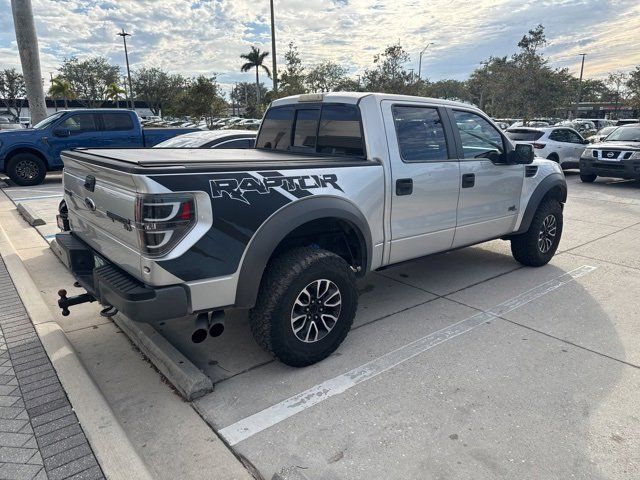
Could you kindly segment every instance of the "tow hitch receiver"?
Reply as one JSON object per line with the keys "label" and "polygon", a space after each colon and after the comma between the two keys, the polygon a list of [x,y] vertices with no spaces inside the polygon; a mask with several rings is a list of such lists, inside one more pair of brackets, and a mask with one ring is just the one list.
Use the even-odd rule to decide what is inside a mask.
{"label": "tow hitch receiver", "polygon": [[62,309],[62,315],[67,317],[70,313],[69,307],[71,306],[78,305],[84,303],[92,302],[97,301],[95,297],[89,293],[86,293],[70,297],[67,297],[67,292],[64,288],[58,291],[59,298],[58,302],[58,306]]}

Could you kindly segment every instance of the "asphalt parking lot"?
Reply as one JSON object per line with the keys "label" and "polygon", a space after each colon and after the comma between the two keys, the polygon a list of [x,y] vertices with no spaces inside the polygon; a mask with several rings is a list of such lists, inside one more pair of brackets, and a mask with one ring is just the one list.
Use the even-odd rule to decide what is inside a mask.
{"label": "asphalt parking lot", "polygon": [[[576,174],[568,173],[569,197],[565,210],[565,227],[558,254],[549,265],[536,269],[519,266],[511,257],[508,243],[499,241],[418,260],[370,275],[360,283],[360,306],[353,330],[335,354],[319,364],[303,369],[288,368],[262,351],[250,337],[246,312],[228,315],[225,335],[197,345],[190,343],[191,323],[182,318],[157,326],[163,335],[215,382],[215,391],[193,402],[193,406],[225,442],[267,479],[285,466],[309,479],[442,479],[542,478],[627,479],[640,477],[640,182],[599,179],[593,184],[582,184]],[[46,239],[55,233],[55,210],[61,194],[59,176],[52,176],[44,185],[28,188],[11,187],[4,190],[16,202],[29,202],[48,222],[38,230]]]}

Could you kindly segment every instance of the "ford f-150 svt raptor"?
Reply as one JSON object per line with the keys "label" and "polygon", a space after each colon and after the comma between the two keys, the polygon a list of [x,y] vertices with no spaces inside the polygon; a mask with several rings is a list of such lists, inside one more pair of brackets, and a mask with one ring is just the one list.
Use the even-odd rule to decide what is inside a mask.
{"label": "ford f-150 svt raptor", "polygon": [[69,298],[62,291],[59,303],[67,315],[69,306],[94,299],[104,305],[107,316],[117,309],[134,320],[148,323],[183,316],[195,342],[220,331],[218,321],[227,309],[250,309],[251,328],[257,342],[286,364],[303,367],[325,358],[339,346],[349,331],[357,309],[356,277],[399,262],[499,238],[510,241],[514,258],[525,265],[542,266],[554,256],[562,231],[566,184],[561,168],[554,161],[535,159],[531,145],[513,145],[483,112],[466,104],[433,99],[368,93],[332,93],[295,96],[274,101],[266,113],[253,150],[128,149],[80,150],[64,153],[64,200],[59,221],[67,232],[56,235],[65,263],[88,293]]}

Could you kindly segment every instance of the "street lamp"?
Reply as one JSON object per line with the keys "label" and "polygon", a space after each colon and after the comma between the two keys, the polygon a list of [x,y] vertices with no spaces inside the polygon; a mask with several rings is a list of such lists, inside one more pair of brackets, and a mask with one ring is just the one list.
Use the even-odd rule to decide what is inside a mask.
{"label": "street lamp", "polygon": [[421,72],[422,58],[424,53],[425,53],[429,46],[434,45],[434,43],[430,41],[420,53],[419,56],[419,60],[418,77],[421,81]]}
{"label": "street lamp", "polygon": [[587,54],[585,53],[581,53],[580,56],[582,56],[581,68],[580,73],[577,98],[575,109],[575,117],[573,118],[578,118],[579,110],[579,104],[581,100],[581,97],[582,83],[584,66],[585,58]]}
{"label": "street lamp", "polygon": [[273,90],[276,95],[278,90],[277,83],[277,75],[276,52],[275,25],[274,16],[274,7],[273,0],[270,0],[271,31],[272,53],[272,72],[273,86]]}
{"label": "street lamp", "polygon": [[125,54],[127,72],[129,87],[130,105],[132,110],[136,109],[135,108],[133,98],[133,93],[131,77],[129,63],[127,47],[126,41],[126,37],[131,35],[123,30],[119,33],[117,35],[122,37],[123,39]]}

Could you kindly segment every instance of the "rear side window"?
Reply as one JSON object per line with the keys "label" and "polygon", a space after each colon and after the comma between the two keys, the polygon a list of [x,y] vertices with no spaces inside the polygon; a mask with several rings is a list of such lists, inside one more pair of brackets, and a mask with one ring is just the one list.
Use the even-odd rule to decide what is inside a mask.
{"label": "rear side window", "polygon": [[83,113],[79,114],[75,114],[71,116],[64,120],[60,126],[69,130],[71,134],[78,134],[88,132],[92,132],[97,130],[96,125],[95,118],[94,114]]}
{"label": "rear side window", "polygon": [[134,127],[133,122],[130,115],[117,113],[105,113],[107,114],[102,114],[102,118],[105,131],[123,131],[132,130]]}
{"label": "rear side window", "polygon": [[554,130],[549,136],[549,139],[554,141],[567,143],[571,141],[569,135],[570,131],[565,129],[556,129],[558,130]]}
{"label": "rear side window", "polygon": [[317,145],[317,151],[324,154],[354,156],[364,157],[364,149],[359,111],[355,106],[347,105],[324,105],[322,109],[318,134]]}
{"label": "rear side window", "polygon": [[540,131],[533,130],[519,129],[513,129],[505,132],[508,138],[514,141],[533,141],[537,140],[542,137],[544,132]]}
{"label": "rear side window", "polygon": [[407,162],[441,161],[448,158],[446,139],[440,115],[436,108],[407,106],[393,106],[393,112],[394,122],[396,130],[401,158]]}
{"label": "rear side window", "polygon": [[260,133],[256,146],[258,148],[278,150],[289,150],[291,146],[291,135],[294,113],[294,108],[271,108],[267,113],[262,123],[262,127]]}

